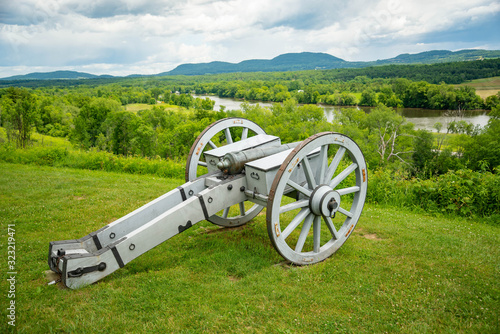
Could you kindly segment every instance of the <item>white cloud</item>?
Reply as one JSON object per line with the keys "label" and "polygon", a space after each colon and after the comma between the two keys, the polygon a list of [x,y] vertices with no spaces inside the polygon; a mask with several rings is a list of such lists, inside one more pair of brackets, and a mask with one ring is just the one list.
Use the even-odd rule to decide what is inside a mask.
{"label": "white cloud", "polygon": [[[195,0],[183,2],[172,0],[22,0],[16,1],[0,0],[0,65],[0,76],[6,76],[10,67],[14,73],[28,66],[39,68],[54,68],[93,69],[118,74],[161,72],[169,70],[181,63],[206,62],[217,60],[236,62],[253,58],[271,58],[283,53],[304,51],[325,52],[349,60],[369,60],[395,56],[400,53],[425,51],[431,48],[454,49],[479,43],[457,44],[451,40],[436,45],[426,42],[425,36],[452,30],[466,29],[471,24],[479,25],[484,19],[500,14],[500,3],[496,0],[440,0],[416,0],[412,1],[384,0],[373,1],[369,0],[313,0],[308,2],[297,0]],[[489,44],[483,41],[480,45],[499,45],[498,37],[491,37]]]}

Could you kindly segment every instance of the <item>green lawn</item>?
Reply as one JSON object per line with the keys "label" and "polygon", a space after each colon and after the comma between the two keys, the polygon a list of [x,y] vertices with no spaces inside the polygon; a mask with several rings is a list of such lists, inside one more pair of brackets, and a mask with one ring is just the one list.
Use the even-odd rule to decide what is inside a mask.
{"label": "green lawn", "polygon": [[151,104],[135,103],[133,104],[128,104],[124,106],[125,110],[133,112],[137,112],[143,110],[149,110],[156,106],[163,107],[167,110],[180,111],[184,108],[175,105],[165,104],[167,103]]}
{"label": "green lawn", "polygon": [[16,255],[16,331],[22,333],[360,333],[498,333],[500,305],[500,235],[498,227],[463,219],[426,216],[367,204],[356,229],[344,246],[330,259],[313,266],[297,267],[287,265],[273,248],[268,238],[264,214],[240,228],[226,229],[204,222],[159,246],[98,283],[79,290],[70,290],[48,285],[45,275],[49,241],[82,237],[181,184],[183,180],[172,180],[155,177],[58,168],[0,163],[0,246],[3,255],[1,290],[2,294],[0,333],[13,329],[7,322],[7,226],[15,223]]}

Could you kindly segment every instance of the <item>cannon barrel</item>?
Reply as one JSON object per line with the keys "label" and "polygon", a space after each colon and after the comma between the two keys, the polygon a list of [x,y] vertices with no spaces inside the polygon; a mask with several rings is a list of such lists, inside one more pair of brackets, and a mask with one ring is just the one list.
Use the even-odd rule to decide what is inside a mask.
{"label": "cannon barrel", "polygon": [[249,149],[244,151],[238,152],[232,152],[225,154],[221,161],[217,165],[218,168],[225,173],[233,175],[238,174],[243,170],[246,163],[255,160],[278,153],[294,148],[302,142],[296,142],[279,146],[259,148]]}

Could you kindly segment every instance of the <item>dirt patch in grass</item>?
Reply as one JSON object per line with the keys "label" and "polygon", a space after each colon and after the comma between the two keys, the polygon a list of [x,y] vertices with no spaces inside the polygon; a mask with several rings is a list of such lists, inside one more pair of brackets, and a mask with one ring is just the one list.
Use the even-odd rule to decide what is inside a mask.
{"label": "dirt patch in grass", "polygon": [[362,228],[358,228],[352,233],[370,240],[383,240],[375,233],[370,233]]}
{"label": "dirt patch in grass", "polygon": [[208,234],[217,233],[228,232],[237,230],[241,230],[247,228],[248,225],[245,224],[240,226],[234,227],[220,227],[216,226],[204,227],[203,226],[199,228],[200,232],[201,233]]}
{"label": "dirt patch in grass", "polygon": [[367,234],[362,236],[365,238],[371,240],[383,240],[380,238],[375,234]]}
{"label": "dirt patch in grass", "polygon": [[291,261],[286,260],[281,262],[280,262],[276,264],[274,264],[274,266],[279,267],[286,268],[284,269],[289,269],[293,266],[294,266]]}
{"label": "dirt patch in grass", "polygon": [[46,272],[45,270],[45,280],[42,280],[41,285],[46,285],[53,284],[60,290],[68,290],[61,281],[61,276],[51,270],[47,270]]}

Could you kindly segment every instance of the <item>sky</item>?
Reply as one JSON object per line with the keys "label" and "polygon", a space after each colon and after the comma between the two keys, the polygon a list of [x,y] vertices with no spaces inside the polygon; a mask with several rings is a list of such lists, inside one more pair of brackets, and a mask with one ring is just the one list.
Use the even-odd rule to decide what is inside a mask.
{"label": "sky", "polygon": [[500,50],[500,0],[258,0],[4,0],[0,0],[0,78],[13,75],[60,70],[69,70],[98,74],[124,75],[135,74],[155,74],[171,70],[181,64],[217,61],[238,62],[249,59],[271,59],[283,53],[302,52],[323,52],[350,61],[366,61],[391,58],[403,53],[415,53],[432,50],[448,50],[475,49]]}

